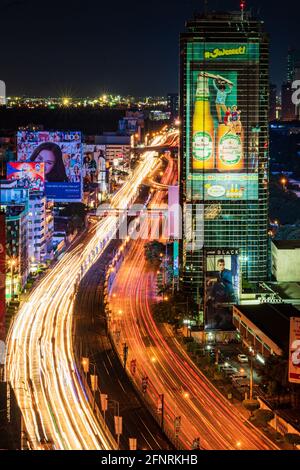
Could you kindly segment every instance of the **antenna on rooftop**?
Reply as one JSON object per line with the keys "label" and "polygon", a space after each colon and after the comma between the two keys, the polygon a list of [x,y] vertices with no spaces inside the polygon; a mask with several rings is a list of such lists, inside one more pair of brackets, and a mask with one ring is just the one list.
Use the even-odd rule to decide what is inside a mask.
{"label": "antenna on rooftop", "polygon": [[240,0],[240,4],[241,16],[241,20],[244,21],[244,13],[246,6],[246,1],[244,0]]}
{"label": "antenna on rooftop", "polygon": [[206,14],[208,10],[208,0],[204,0],[204,14]]}

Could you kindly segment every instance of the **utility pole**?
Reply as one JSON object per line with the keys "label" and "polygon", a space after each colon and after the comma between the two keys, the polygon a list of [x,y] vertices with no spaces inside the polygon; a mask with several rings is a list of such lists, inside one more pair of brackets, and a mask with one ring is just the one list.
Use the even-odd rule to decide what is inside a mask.
{"label": "utility pole", "polygon": [[193,444],[192,449],[195,450],[200,450],[200,438],[195,438],[193,442]]}
{"label": "utility pole", "polygon": [[100,394],[101,407],[104,417],[104,421],[106,427],[106,412],[108,409],[108,395],[106,394]]}
{"label": "utility pole", "polygon": [[250,400],[254,399],[253,398],[253,358],[251,355],[250,360]]}
{"label": "utility pole", "polygon": [[98,389],[98,377],[96,374],[96,366],[95,364],[90,362],[90,366],[91,364],[93,367],[93,375],[90,376],[92,390],[93,392],[93,410],[95,413],[96,401],[96,392]]}
{"label": "utility pole", "polygon": [[175,434],[176,446],[178,446],[179,436],[179,435],[181,428],[181,416],[177,416],[176,418],[175,416],[174,426],[175,430]]}
{"label": "utility pole", "polygon": [[241,21],[244,21],[244,12],[246,5],[246,1],[244,0],[240,0],[241,17]]}
{"label": "utility pole", "polygon": [[116,405],[117,407],[117,416],[115,412],[114,411],[115,416],[114,417],[115,429],[115,433],[117,436],[117,441],[118,451],[120,448],[120,435],[122,434],[123,424],[122,418],[120,415],[120,405],[118,401],[114,400],[110,400],[114,405],[114,410]]}
{"label": "utility pole", "polygon": [[128,356],[128,347],[126,343],[124,343],[123,348],[123,365],[124,369],[126,369],[126,365]]}
{"label": "utility pole", "polygon": [[161,428],[163,432],[164,430],[164,405],[165,407],[164,400],[164,394],[162,394],[160,395],[161,403]]}
{"label": "utility pole", "polygon": [[145,394],[147,391],[148,386],[149,382],[149,380],[148,376],[144,375],[142,378],[142,392]]}

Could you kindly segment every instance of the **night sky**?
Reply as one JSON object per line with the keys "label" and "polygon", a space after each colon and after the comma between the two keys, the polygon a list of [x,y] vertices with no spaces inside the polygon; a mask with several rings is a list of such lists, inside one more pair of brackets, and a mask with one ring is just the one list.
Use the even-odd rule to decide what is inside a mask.
{"label": "night sky", "polygon": [[[204,2],[200,0],[110,0],[0,0],[1,10],[0,37],[1,41],[0,78],[6,81],[8,95],[23,94],[30,96],[96,96],[108,91],[120,94],[147,95],[164,95],[169,92],[177,91],[178,73],[178,48],[179,34],[184,28],[185,21],[191,18],[194,11],[201,11]],[[286,77],[286,54],[289,46],[300,47],[299,21],[300,13],[300,0],[287,0],[273,3],[269,0],[248,0],[247,5],[255,12],[259,12],[259,17],[265,20],[267,29],[271,36],[271,79],[278,84]],[[239,9],[239,1],[232,0],[208,0],[209,9]]]}

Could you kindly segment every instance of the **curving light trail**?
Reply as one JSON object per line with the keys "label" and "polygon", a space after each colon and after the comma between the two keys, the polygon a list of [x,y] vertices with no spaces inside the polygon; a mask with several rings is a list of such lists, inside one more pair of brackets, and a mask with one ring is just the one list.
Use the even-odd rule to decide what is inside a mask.
{"label": "curving light trail", "polygon": [[[113,438],[95,416],[89,403],[75,363],[72,336],[73,329],[72,320],[75,286],[89,268],[100,256],[116,233],[117,227],[116,215],[110,212],[89,229],[86,237],[72,246],[57,264],[52,268],[32,291],[22,305],[10,329],[7,340],[6,376],[14,389],[22,413],[30,447],[34,449],[50,448],[55,449],[115,449],[116,445]],[[144,153],[137,167],[130,178],[112,198],[111,206],[116,209],[125,209],[133,203],[139,186],[156,164],[156,152],[149,151]],[[159,136],[152,142],[155,146],[164,141],[165,136]]]}
{"label": "curving light trail", "polygon": [[[160,402],[160,395],[164,393],[165,403],[165,429],[175,438],[174,432],[175,418],[181,416],[181,424],[177,442],[179,448],[191,449],[193,440],[200,437],[202,449],[211,450],[274,450],[278,447],[250,424],[247,420],[208,380],[198,369],[188,355],[177,342],[171,330],[166,329],[164,335],[154,321],[151,310],[156,298],[155,290],[156,276],[147,267],[144,255],[145,239],[133,242],[132,248],[116,277],[110,297],[112,316],[112,331],[118,332],[120,352],[122,355],[122,344],[126,343],[128,347],[128,367],[132,359],[136,360],[137,367],[133,379],[140,390],[143,376],[147,375],[149,379],[147,398],[155,410]],[[151,203],[157,208],[162,206],[164,193],[158,190]],[[170,163],[162,183],[173,184],[173,174]]]}

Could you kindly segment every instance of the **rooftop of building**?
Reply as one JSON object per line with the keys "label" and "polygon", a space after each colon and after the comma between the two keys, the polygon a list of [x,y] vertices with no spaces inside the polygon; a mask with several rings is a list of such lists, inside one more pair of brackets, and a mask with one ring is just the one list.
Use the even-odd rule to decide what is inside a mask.
{"label": "rooftop of building", "polygon": [[264,21],[256,17],[249,11],[244,11],[243,14],[241,10],[239,11],[211,11],[195,13],[193,18],[192,18],[186,22],[186,31],[180,35],[182,39],[196,33],[200,34],[207,39],[214,41],[229,40],[230,37],[232,42],[233,42],[242,38],[252,39],[263,38],[267,40],[268,36],[264,30]]}
{"label": "rooftop of building", "polygon": [[300,299],[300,282],[283,282],[279,283],[277,283],[274,285],[272,284],[273,291],[274,290],[280,294],[281,298],[286,299],[296,300]]}
{"label": "rooftop of building", "polygon": [[103,133],[105,134],[99,136],[95,136],[95,140],[96,144],[115,145],[130,145],[130,136],[113,132],[109,132],[111,133]]}
{"label": "rooftop of building", "polygon": [[17,187],[17,181],[15,180],[10,180],[0,179],[0,189],[12,189]]}
{"label": "rooftop of building", "polygon": [[11,217],[13,219],[17,217],[18,218],[22,216],[26,212],[26,208],[24,204],[20,204],[16,205],[6,206],[5,215],[8,222]]}
{"label": "rooftop of building", "polygon": [[281,410],[277,410],[276,413],[285,420],[293,426],[298,430],[300,431],[300,410],[298,409],[283,409]]}
{"label": "rooftop of building", "polygon": [[284,351],[288,351],[290,326],[290,318],[295,317],[300,317],[300,311],[293,306],[288,304],[262,304],[260,305],[254,305],[238,306],[236,307],[241,313],[278,346]]}
{"label": "rooftop of building", "polygon": [[[193,19],[199,21],[204,20],[202,21],[211,20],[218,20],[218,21],[222,20],[227,21],[228,19],[233,20],[240,20],[242,14],[241,10],[231,11],[219,11],[214,10],[210,11],[205,11],[197,13],[196,12]],[[244,19],[247,20],[254,19],[250,11],[244,11],[243,14]]]}
{"label": "rooftop of building", "polygon": [[300,249],[300,240],[273,240],[273,244],[275,245],[277,249],[282,250],[291,250]]}

